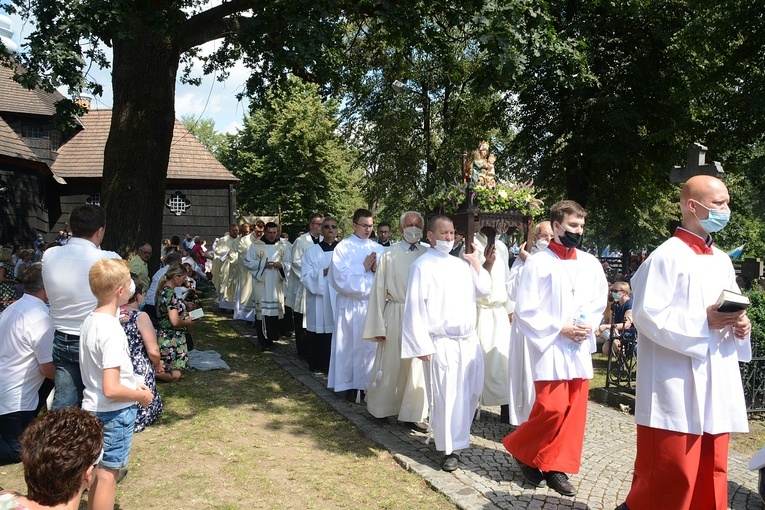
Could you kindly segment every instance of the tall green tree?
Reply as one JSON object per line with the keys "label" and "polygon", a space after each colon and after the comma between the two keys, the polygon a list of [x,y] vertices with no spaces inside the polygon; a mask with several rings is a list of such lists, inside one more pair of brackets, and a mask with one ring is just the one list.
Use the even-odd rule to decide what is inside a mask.
{"label": "tall green tree", "polygon": [[229,148],[222,162],[241,180],[238,190],[238,200],[241,211],[251,214],[275,215],[281,213],[283,222],[293,234],[299,230],[305,230],[309,216],[313,211],[345,218],[354,208],[361,206],[356,179],[352,172],[353,152],[338,133],[338,105],[336,101],[322,100],[317,86],[293,77],[280,86],[273,86],[244,119],[244,127],[238,134],[229,137]]}
{"label": "tall green tree", "polygon": [[[456,9],[449,0],[386,2],[292,0],[288,2],[276,1],[232,0],[215,4],[197,0],[12,0],[2,8],[36,22],[25,52],[15,56],[28,72],[18,78],[29,87],[41,82],[48,90],[63,84],[80,93],[85,88],[98,95],[102,88],[83,77],[89,65],[108,66],[104,46],[112,48],[113,116],[105,151],[101,194],[109,225],[104,242],[104,246],[125,253],[141,238],[159,245],[166,175],[173,130],[175,85],[178,78],[195,82],[190,76],[191,62],[201,57],[206,74],[215,70],[223,80],[230,63],[240,58],[254,71],[248,83],[248,93],[260,94],[268,84],[281,83],[289,71],[323,85],[338,81],[341,76],[366,71],[346,66],[345,52],[356,43],[353,34],[363,26],[374,36],[383,24],[400,40],[421,35],[411,30],[411,20],[418,20],[424,11],[461,12],[479,1],[464,1]],[[203,43],[220,39],[214,54],[202,57],[199,48]],[[2,49],[3,60],[8,64],[10,56]]]}
{"label": "tall green tree", "polygon": [[181,117],[180,121],[188,131],[198,139],[202,145],[216,157],[220,161],[222,154],[226,147],[226,137],[224,133],[219,133],[215,127],[215,120],[212,118],[197,118],[192,115],[185,115]]}
{"label": "tall green tree", "polygon": [[[461,154],[475,149],[480,140],[489,139],[498,158],[497,172],[502,177],[512,177],[505,152],[514,133],[513,117],[509,113],[515,108],[514,83],[531,62],[545,57],[553,67],[564,61],[574,72],[567,76],[560,73],[560,82],[579,81],[586,72],[576,42],[561,36],[555,31],[546,5],[533,2],[492,2],[486,2],[459,23],[449,23],[442,13],[432,12],[418,20],[417,30],[424,35],[409,46],[359,44],[351,58],[380,71],[366,74],[348,91],[349,97],[344,109],[349,136],[357,145],[366,177],[363,192],[372,208],[379,208],[386,219],[396,220],[398,213],[409,208],[424,209],[424,198],[437,187],[461,177]],[[404,87],[391,87],[396,80],[404,82]]]}

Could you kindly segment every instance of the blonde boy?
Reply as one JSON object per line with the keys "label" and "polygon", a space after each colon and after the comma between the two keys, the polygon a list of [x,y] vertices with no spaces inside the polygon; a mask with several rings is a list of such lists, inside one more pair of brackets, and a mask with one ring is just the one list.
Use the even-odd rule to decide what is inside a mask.
{"label": "blonde boy", "polygon": [[114,507],[115,491],[119,469],[127,466],[136,415],[136,401],[145,408],[152,402],[153,394],[145,385],[136,383],[125,333],[117,318],[117,308],[128,301],[134,291],[134,284],[130,276],[128,262],[117,259],[101,259],[94,263],[89,272],[89,281],[91,290],[98,302],[96,309],[88,316],[81,327],[79,360],[84,386],[82,408],[92,413],[104,423],[104,454],[89,491],[88,506],[89,510],[108,510]]}

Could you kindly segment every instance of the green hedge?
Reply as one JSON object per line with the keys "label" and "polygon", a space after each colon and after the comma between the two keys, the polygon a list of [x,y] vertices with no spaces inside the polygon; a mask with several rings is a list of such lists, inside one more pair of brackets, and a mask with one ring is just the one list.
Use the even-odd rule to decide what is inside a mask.
{"label": "green hedge", "polygon": [[748,410],[753,411],[762,411],[765,407],[765,291],[758,284],[751,288],[753,289],[743,292],[750,297],[751,305],[747,313],[752,323],[751,340],[753,359],[751,363],[740,363],[741,374]]}

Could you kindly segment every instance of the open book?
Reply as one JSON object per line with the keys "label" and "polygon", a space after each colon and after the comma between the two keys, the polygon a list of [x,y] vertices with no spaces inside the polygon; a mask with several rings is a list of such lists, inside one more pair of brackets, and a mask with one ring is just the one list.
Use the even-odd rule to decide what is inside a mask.
{"label": "open book", "polygon": [[205,316],[204,312],[202,308],[197,308],[188,312],[188,314],[191,319],[196,320]]}
{"label": "open book", "polygon": [[718,306],[717,311],[725,313],[733,312],[741,310],[746,310],[750,305],[749,297],[732,291],[723,290],[716,303]]}

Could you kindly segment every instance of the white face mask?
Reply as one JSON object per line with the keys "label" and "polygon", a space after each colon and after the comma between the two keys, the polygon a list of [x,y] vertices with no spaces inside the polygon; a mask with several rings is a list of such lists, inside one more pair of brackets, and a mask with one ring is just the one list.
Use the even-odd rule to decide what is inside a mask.
{"label": "white face mask", "polygon": [[537,241],[536,246],[538,250],[542,251],[546,249],[549,245],[549,240],[541,239]]}
{"label": "white face mask", "polygon": [[434,248],[438,251],[443,254],[447,254],[448,255],[453,248],[454,242],[453,240],[451,241],[436,240],[436,244]]}
{"label": "white face mask", "polygon": [[412,244],[416,244],[422,237],[422,229],[417,227],[413,226],[411,227],[407,227],[403,229],[403,238],[407,243]]}
{"label": "white face mask", "polygon": [[130,297],[131,297],[135,294],[136,288],[135,282],[131,279],[130,286]]}

